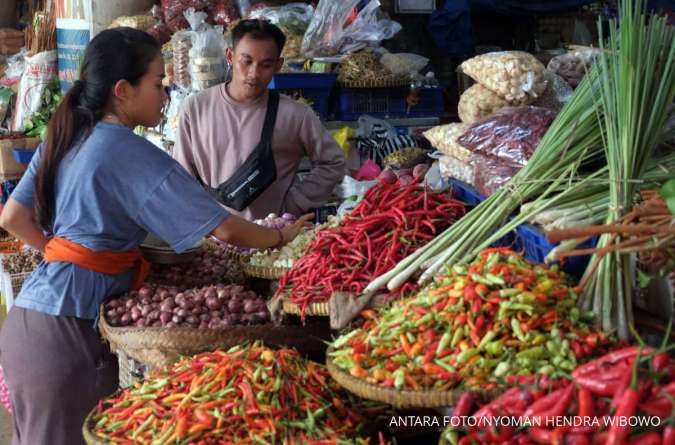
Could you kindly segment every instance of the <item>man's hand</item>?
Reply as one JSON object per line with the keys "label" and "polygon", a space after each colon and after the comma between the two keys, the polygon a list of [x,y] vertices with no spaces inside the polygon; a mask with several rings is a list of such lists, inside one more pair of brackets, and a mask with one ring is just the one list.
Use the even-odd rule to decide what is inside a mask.
{"label": "man's hand", "polygon": [[20,51],[25,44],[25,37],[23,32],[10,28],[0,28],[0,54],[7,55],[11,55],[16,53]]}

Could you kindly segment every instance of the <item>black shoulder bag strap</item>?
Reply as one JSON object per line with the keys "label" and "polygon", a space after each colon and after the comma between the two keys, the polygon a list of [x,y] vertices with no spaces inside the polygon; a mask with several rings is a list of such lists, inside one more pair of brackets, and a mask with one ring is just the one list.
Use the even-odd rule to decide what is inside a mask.
{"label": "black shoulder bag strap", "polygon": [[265,118],[260,141],[246,160],[233,175],[233,176],[213,190],[221,203],[239,212],[247,207],[266,190],[270,185],[276,181],[277,175],[276,166],[272,146],[272,140],[279,104],[279,93],[270,89]]}

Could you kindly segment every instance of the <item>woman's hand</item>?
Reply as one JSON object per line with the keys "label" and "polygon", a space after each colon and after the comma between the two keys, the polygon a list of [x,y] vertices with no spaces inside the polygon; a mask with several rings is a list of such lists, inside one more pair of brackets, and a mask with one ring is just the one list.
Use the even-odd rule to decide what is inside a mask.
{"label": "woman's hand", "polygon": [[284,245],[288,243],[297,237],[301,233],[306,229],[309,222],[315,216],[312,214],[305,214],[299,218],[296,222],[290,225],[285,227],[280,230],[282,237],[281,244]]}
{"label": "woman's hand", "polygon": [[35,221],[35,214],[33,209],[25,207],[17,201],[10,197],[7,203],[0,214],[0,226],[8,232],[25,243],[38,250],[44,252],[47,239],[44,234]]}

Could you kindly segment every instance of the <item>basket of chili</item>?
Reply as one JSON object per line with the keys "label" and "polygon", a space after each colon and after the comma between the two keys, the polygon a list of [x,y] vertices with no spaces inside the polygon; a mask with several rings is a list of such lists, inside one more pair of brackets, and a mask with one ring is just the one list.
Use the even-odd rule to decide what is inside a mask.
{"label": "basket of chili", "polygon": [[99,318],[99,327],[102,335],[110,344],[112,351],[122,351],[130,357],[153,368],[171,364],[184,355],[189,355],[218,348],[226,349],[241,343],[260,340],[271,346],[283,346],[294,347],[302,353],[309,356],[322,354],[325,349],[324,341],[329,338],[330,332],[328,327],[319,324],[306,326],[296,325],[279,325],[267,324],[248,326],[233,326],[225,328],[211,329],[184,327],[112,327],[103,316]]}
{"label": "basket of chili", "polygon": [[[326,365],[331,377],[347,390],[360,397],[366,399],[386,403],[398,409],[409,408],[436,408],[452,406],[456,405],[466,390],[462,389],[456,389],[444,391],[435,390],[422,390],[418,391],[406,390],[399,390],[392,388],[385,388],[372,384],[348,374],[336,366],[330,357],[331,348],[328,349]],[[473,394],[483,397],[487,397],[491,394],[487,392],[483,393],[473,392]]]}

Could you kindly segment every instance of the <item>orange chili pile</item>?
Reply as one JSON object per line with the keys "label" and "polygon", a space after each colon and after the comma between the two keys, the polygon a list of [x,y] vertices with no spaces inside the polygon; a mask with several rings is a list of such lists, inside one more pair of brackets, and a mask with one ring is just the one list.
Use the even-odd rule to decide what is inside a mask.
{"label": "orange chili pile", "polygon": [[[399,262],[427,243],[462,216],[465,211],[464,205],[453,198],[450,192],[434,192],[414,183],[404,186],[397,182],[390,184],[382,182],[368,190],[360,203],[341,223],[339,227],[319,231],[307,252],[280,281],[277,293],[287,293],[290,301],[301,306],[303,315],[310,302],[327,302],[334,293],[344,291],[358,296],[372,280],[396,266]],[[402,294],[411,289],[412,284],[407,284],[398,292]]]}
{"label": "orange chili pile", "polygon": [[[144,382],[100,402],[92,420],[95,434],[104,440],[114,443],[137,443],[210,444],[217,443],[262,444],[270,443],[285,444],[367,444],[370,440],[359,437],[369,416],[383,411],[381,406],[357,401],[331,380],[324,366],[303,359],[296,351],[288,349],[272,350],[257,343],[250,346],[238,346],[226,352],[218,351],[199,354],[191,358],[186,358],[167,369],[153,373]],[[380,443],[385,442],[380,434]]]}
{"label": "orange chili pile", "polygon": [[538,373],[556,377],[571,373],[581,359],[604,352],[609,340],[606,335],[591,328],[593,314],[580,312],[576,305],[576,292],[566,284],[565,276],[554,268],[528,263],[520,255],[505,249],[486,249],[470,265],[453,267],[414,297],[398,301],[376,312],[371,310],[361,313],[365,320],[359,327],[337,339],[330,354],[335,365],[353,376],[384,387],[409,390],[448,389],[460,386],[465,388],[491,390],[500,385],[525,380],[531,375]]}

